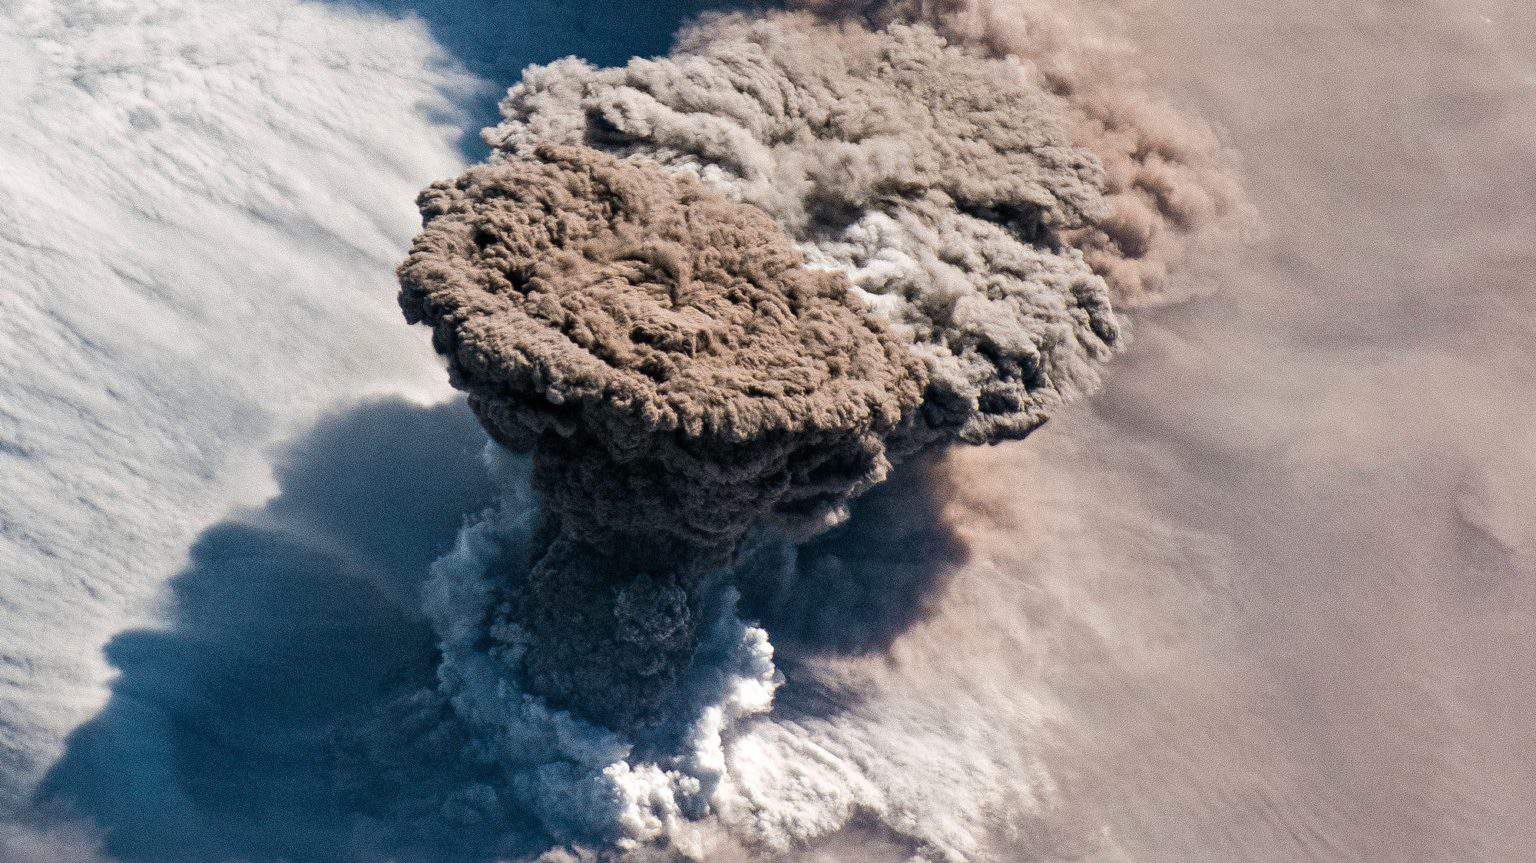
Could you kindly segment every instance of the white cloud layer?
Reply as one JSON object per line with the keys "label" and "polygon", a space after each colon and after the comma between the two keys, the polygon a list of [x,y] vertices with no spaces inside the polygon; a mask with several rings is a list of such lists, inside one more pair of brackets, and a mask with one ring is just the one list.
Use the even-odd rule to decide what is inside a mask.
{"label": "white cloud layer", "polygon": [[125,2],[23,0],[0,7],[0,504],[0,778],[0,801],[15,802],[56,755],[64,735],[101,705],[107,673],[99,651],[110,634],[146,614],[159,584],[182,564],[190,540],[232,501],[269,493],[257,450],[321,407],[383,389],[436,399],[445,388],[422,338],[399,325],[391,269],[417,223],[411,197],[427,179],[457,169],[452,100],[474,84],[448,67],[421,26],[337,7],[281,0]]}

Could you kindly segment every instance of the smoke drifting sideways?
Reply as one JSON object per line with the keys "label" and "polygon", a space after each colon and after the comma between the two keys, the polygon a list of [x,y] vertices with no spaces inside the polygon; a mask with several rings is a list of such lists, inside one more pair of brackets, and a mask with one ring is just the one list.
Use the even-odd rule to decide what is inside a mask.
{"label": "smoke drifting sideways", "polygon": [[[531,497],[513,480],[504,503],[468,529],[435,572],[428,609],[442,639],[441,694],[514,778],[479,801],[534,812],[553,839],[583,854],[661,846],[688,857],[707,853],[697,824],[745,797],[761,822],[766,801],[734,785],[726,764],[735,729],[768,711],[780,680],[766,630],[740,619],[733,567],[795,559],[785,550],[846,518],[847,504],[918,453],[1024,438],[1065,401],[1091,390],[1122,339],[1110,296],[1144,299],[1162,259],[1123,239],[1125,214],[1100,156],[1074,139],[1074,108],[1029,65],[949,40],[928,23],[882,22],[875,28],[795,12],[758,17],[710,16],[683,31],[671,56],[600,70],[574,57],[528,70],[501,105],[506,122],[486,132],[490,161],[421,194],[424,229],[399,272],[406,319],[427,324],[457,386],[502,450],[531,454]],[[805,819],[836,831],[853,813]],[[1193,226],[1201,207],[1163,209]],[[1200,189],[1166,198],[1216,204]]]}
{"label": "smoke drifting sideways", "polygon": [[1233,166],[1233,155],[1221,147],[1215,134],[1196,117],[1180,111],[1152,89],[1135,63],[1131,46],[1108,37],[1085,19],[1085,9],[1070,0],[796,0],[792,5],[838,20],[857,21],[877,29],[904,22],[924,22],[951,40],[996,57],[1005,57],[1028,68],[1041,88],[1058,98],[1064,122],[1074,141],[1099,157],[1107,215],[1067,235],[1110,285],[1116,305],[1125,310],[1185,301],[1208,287],[1199,275],[1244,245],[1253,232],[1254,217]]}

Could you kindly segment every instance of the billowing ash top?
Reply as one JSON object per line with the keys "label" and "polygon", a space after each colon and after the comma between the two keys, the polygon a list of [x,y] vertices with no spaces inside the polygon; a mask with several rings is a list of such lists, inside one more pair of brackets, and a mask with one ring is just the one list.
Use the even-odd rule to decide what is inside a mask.
{"label": "billowing ash top", "polygon": [[671,56],[600,70],[573,58],[529,70],[501,105],[507,121],[485,134],[497,158],[514,158],[551,142],[579,144],[701,180],[769,215],[817,267],[844,273],[860,303],[885,320],[928,370],[927,392],[914,433],[894,447],[993,442],[1027,436],[1066,400],[1093,389],[1120,336],[1106,283],[1067,238],[1106,217],[1101,165],[1092,152],[1075,144],[1057,115],[1061,107],[1022,66],[951,44],[929,27],[894,26],[879,32],[823,24],[808,16],[780,15],[758,20],[737,16],[714,18],[683,34]]}
{"label": "billowing ash top", "polygon": [[[843,274],[808,269],[795,245],[767,215],[697,182],[580,146],[539,146],[523,156],[480,167],[424,191],[420,200],[425,226],[400,270],[402,306],[409,320],[431,323],[437,348],[449,358],[451,372],[495,438],[514,449],[530,449],[548,435],[605,454],[599,464],[592,453],[572,457],[588,463],[591,474],[564,484],[583,497],[627,472],[632,480],[613,504],[644,510],[648,501],[682,516],[669,532],[703,542],[722,514],[700,511],[695,519],[675,500],[701,496],[687,487],[752,479],[754,503],[708,542],[739,535],[749,517],[836,474],[838,484],[864,485],[884,474],[883,437],[915,412],[924,382],[920,363],[851,297]],[[615,512],[617,530],[636,518]]]}

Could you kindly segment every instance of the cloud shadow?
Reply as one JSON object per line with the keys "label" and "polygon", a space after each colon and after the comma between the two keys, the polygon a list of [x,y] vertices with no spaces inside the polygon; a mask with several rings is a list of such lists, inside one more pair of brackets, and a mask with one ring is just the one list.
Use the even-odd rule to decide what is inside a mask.
{"label": "cloud shadow", "polygon": [[[461,401],[428,409],[389,399],[330,416],[289,446],[275,461],[279,494],[260,509],[238,513],[204,532],[191,547],[188,565],[169,582],[170,617],[164,627],[123,632],[107,645],[106,657],[119,674],[105,708],[68,738],[64,755],[45,778],[34,800],[41,823],[82,822],[94,829],[106,854],[125,863],[205,863],[212,860],[314,862],[346,860],[451,861],[536,852],[547,843],[526,813],[486,810],[474,796],[478,782],[495,780],[434,688],[434,635],[420,615],[419,588],[466,518],[489,504],[497,492],[479,456],[486,437]],[[849,522],[797,549],[783,546],[742,573],[743,611],[767,625],[790,683],[781,693],[783,711],[824,715],[846,707],[851,694],[819,690],[814,657],[876,654],[932,611],[951,573],[968,558],[967,548],[943,506],[951,480],[941,462],[926,460],[904,466],[891,480],[857,502]]]}
{"label": "cloud shadow", "polygon": [[848,521],[794,549],[782,546],[766,549],[747,562],[739,577],[744,615],[763,624],[780,654],[791,659],[798,655],[860,656],[886,651],[897,637],[931,613],[952,573],[969,560],[970,551],[945,505],[952,480],[940,456],[931,455],[902,464],[887,481],[853,503]]}
{"label": "cloud shadow", "polygon": [[288,860],[295,863],[349,859],[359,823],[336,805],[329,737],[337,722],[384,697],[402,677],[420,677],[432,668],[432,639],[414,598],[433,558],[451,545],[464,517],[488,503],[493,490],[478,456],[485,438],[462,401],[429,409],[392,400],[369,403],[326,419],[282,453],[275,466],[281,492],[263,508],[233,517],[206,530],[191,548],[189,565],[169,582],[170,618],[164,629],[126,631],[108,644],[105,656],[120,673],[102,713],[70,735],[65,753],[38,789],[37,806],[88,819],[100,830],[106,852],[124,861]]}

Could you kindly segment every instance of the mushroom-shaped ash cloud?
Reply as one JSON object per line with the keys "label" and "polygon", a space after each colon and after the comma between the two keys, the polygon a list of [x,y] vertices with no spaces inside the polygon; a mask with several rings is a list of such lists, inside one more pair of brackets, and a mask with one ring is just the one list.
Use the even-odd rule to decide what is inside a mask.
{"label": "mushroom-shaped ash cloud", "polygon": [[[574,57],[529,70],[501,104],[505,122],[486,132],[490,161],[422,193],[423,231],[400,270],[401,305],[409,321],[429,323],[452,376],[495,441],[489,461],[508,469],[503,502],[468,525],[435,569],[426,600],[441,649],[433,698],[472,730],[473,752],[504,775],[484,796],[531,814],[579,859],[711,858],[704,840],[716,826],[784,848],[847,824],[865,764],[850,758],[809,796],[751,766],[781,682],[773,639],[803,662],[885,649],[921,615],[966,552],[948,532],[922,523],[936,474],[926,471],[843,530],[811,541],[902,460],[919,469],[950,444],[985,444],[1026,437],[1066,400],[1091,390],[1124,337],[1111,303],[1143,304],[1171,294],[1166,272],[1238,210],[1214,144],[1141,93],[1069,32],[964,12],[1011,3],[806,2],[821,13],[707,16],[681,33],[670,55],[600,70]],[[784,776],[821,775],[829,749],[810,741]]]}
{"label": "mushroom-shaped ash cloud", "polygon": [[683,32],[672,55],[602,71],[574,58],[530,70],[502,104],[507,121],[487,133],[492,160],[421,195],[424,228],[400,274],[406,318],[430,324],[453,377],[495,440],[514,451],[530,451],[543,514],[533,557],[498,587],[490,615],[523,688],[611,728],[633,728],[667,695],[694,656],[705,579],[731,564],[756,530],[804,538],[840,520],[848,501],[885,477],[893,461],[952,442],[981,444],[1025,437],[1066,399],[1091,389],[1121,339],[1107,284],[1071,240],[1106,217],[1101,162],[1068,134],[1063,103],[1018,63],[950,42],[926,23],[869,29],[794,12],[761,17],[714,16]]}
{"label": "mushroom-shaped ash cloud", "polygon": [[849,497],[881,480],[890,467],[886,439],[911,426],[924,385],[924,368],[882,321],[862,308],[840,273],[809,269],[793,243],[767,215],[698,182],[578,146],[542,146],[429,188],[420,198],[425,225],[400,273],[402,306],[409,320],[429,322],[452,375],[493,437],[510,449],[534,453],[534,481],[544,504],[543,538],[527,583],[501,598],[502,613],[523,642],[522,671],[532,690],[608,725],[632,723],[673,680],[692,653],[700,578],[725,563],[748,530],[762,518],[801,531],[833,519]]}

